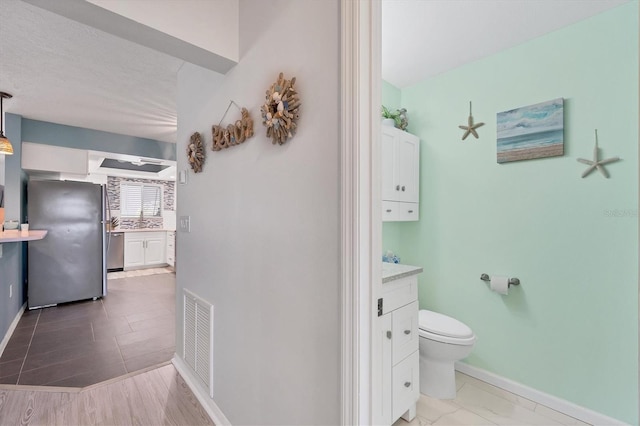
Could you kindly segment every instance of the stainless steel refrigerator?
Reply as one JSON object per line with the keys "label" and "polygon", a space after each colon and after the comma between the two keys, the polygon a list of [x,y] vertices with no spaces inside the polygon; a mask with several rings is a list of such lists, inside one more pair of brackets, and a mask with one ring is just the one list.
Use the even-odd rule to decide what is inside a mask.
{"label": "stainless steel refrigerator", "polygon": [[82,182],[64,181],[29,181],[27,192],[27,201],[28,221],[30,229],[40,229],[49,231],[43,240],[28,242],[28,309],[57,305],[61,303],[97,298],[106,295],[107,287],[106,263],[107,243],[106,225],[107,209],[106,188],[102,185]]}

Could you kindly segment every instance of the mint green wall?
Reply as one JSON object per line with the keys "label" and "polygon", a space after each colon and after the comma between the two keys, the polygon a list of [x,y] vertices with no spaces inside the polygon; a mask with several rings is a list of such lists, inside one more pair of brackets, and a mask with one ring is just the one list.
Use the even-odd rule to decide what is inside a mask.
{"label": "mint green wall", "polygon": [[383,80],[382,83],[382,95],[381,93],[382,104],[389,109],[393,110],[401,108],[401,93],[400,89],[395,86],[387,81]]}
{"label": "mint green wall", "polygon": [[[401,225],[395,238],[402,242],[402,262],[425,267],[420,279],[420,306],[448,314],[470,325],[479,339],[467,363],[631,424],[638,424],[638,6],[636,0],[579,23],[401,90],[401,103],[411,114],[409,131],[421,137],[421,221]],[[496,113],[560,97],[565,99],[565,156],[497,165],[496,161]],[[612,178],[608,179],[595,172],[583,180],[579,178],[585,167],[575,159],[592,157],[595,127],[598,131],[602,157],[620,156],[623,161],[607,166]],[[519,277],[523,285],[504,296],[491,292],[479,278],[482,272]],[[461,140],[460,124],[466,124],[471,99],[475,121],[487,123],[479,129],[480,139]]]}

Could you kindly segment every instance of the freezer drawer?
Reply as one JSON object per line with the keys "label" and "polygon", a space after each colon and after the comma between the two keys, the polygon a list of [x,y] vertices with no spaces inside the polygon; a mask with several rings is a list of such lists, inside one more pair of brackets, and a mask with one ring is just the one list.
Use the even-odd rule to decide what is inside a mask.
{"label": "freezer drawer", "polygon": [[107,271],[122,271],[124,267],[124,232],[110,232],[110,240],[108,249],[107,260]]}

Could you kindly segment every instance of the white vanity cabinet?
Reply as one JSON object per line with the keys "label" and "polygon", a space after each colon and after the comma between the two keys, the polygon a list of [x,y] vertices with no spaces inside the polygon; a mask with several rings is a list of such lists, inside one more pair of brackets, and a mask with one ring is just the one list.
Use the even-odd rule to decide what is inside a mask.
{"label": "white vanity cabinet", "polygon": [[381,393],[380,398],[380,405],[375,414],[374,422],[380,424],[391,425],[401,417],[409,422],[416,416],[416,403],[420,395],[419,386],[419,343],[418,326],[417,275],[412,275],[383,284],[383,293],[378,302],[378,324],[377,331],[379,335],[379,369],[380,375],[379,384]]}
{"label": "white vanity cabinet", "polygon": [[166,244],[166,231],[146,231],[144,232],[125,232],[124,263],[124,268],[127,269],[166,264],[165,252]]}
{"label": "white vanity cabinet", "polygon": [[420,151],[420,139],[416,136],[391,126],[382,126],[381,150],[382,156],[381,162],[382,192],[383,207],[382,214],[383,221],[417,221],[419,217],[419,173]]}

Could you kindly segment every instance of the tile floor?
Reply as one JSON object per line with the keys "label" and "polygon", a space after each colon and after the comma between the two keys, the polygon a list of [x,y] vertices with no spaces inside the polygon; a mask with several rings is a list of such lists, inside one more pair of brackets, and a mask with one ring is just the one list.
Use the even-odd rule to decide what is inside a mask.
{"label": "tile floor", "polygon": [[158,268],[152,275],[148,269],[145,276],[139,271],[120,273],[123,278],[115,278],[110,272],[107,297],[98,300],[72,303],[25,312],[0,358],[0,384],[8,384],[83,387],[170,360],[175,352],[175,275],[164,268]]}
{"label": "tile floor", "polygon": [[562,425],[588,425],[585,423],[544,406],[456,371],[456,381],[458,390],[457,397],[452,400],[440,400],[421,395],[417,405],[417,415],[413,421],[409,423],[400,418],[393,426],[456,425],[539,425],[543,426]]}

